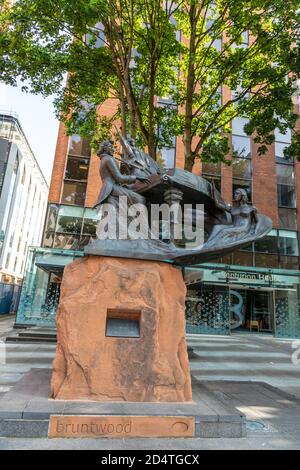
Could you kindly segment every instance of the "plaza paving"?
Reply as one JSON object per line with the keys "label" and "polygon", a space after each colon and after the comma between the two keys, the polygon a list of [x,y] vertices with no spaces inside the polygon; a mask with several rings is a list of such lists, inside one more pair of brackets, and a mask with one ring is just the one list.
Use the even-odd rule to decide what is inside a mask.
{"label": "plaza paving", "polygon": [[[238,439],[131,439],[126,440],[122,439],[46,439],[0,438],[0,449],[137,449],[183,449],[187,450],[216,449],[300,449],[300,365],[297,360],[300,355],[295,347],[300,341],[274,339],[273,337],[260,335],[234,334],[230,337],[220,336],[188,335],[188,344],[194,348],[194,354],[190,361],[192,375],[201,381],[226,381],[223,386],[213,392],[222,399],[246,414],[249,421],[247,437]],[[13,317],[0,318],[0,397],[10,390],[17,381],[31,368],[50,368],[54,356],[55,344],[38,343],[34,344],[1,342],[6,336],[12,334]],[[256,382],[266,382],[268,388],[260,389]],[[292,362],[292,353],[296,361]]]}

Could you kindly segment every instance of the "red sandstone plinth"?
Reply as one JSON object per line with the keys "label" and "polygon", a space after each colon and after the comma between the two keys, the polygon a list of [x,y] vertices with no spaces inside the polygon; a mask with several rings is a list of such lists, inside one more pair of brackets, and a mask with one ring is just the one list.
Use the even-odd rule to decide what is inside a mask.
{"label": "red sandstone plinth", "polygon": [[[192,401],[191,383],[185,336],[185,297],[186,289],[180,269],[176,268],[169,264],[159,262],[96,256],[86,256],[66,266],[63,278],[60,302],[57,317],[57,348],[53,366],[51,386],[51,396],[56,399],[73,400],[172,402]],[[121,320],[131,320],[139,325],[139,337],[122,337],[106,336],[112,332],[107,327],[107,318]]]}

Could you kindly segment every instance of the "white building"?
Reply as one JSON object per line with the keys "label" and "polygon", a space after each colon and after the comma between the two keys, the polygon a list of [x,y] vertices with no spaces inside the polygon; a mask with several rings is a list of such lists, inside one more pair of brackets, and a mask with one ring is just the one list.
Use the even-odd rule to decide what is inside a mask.
{"label": "white building", "polygon": [[39,246],[41,241],[49,188],[25,136],[16,114],[11,112],[0,111],[0,283],[8,283],[21,284],[23,276],[28,245]]}

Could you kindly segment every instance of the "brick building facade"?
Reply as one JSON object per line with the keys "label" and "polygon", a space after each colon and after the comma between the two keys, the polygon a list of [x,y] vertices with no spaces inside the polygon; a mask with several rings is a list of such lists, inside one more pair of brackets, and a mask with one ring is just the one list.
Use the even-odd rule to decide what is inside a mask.
{"label": "brick building facade", "polygon": [[[229,334],[238,330],[252,331],[284,337],[300,337],[299,284],[299,251],[298,244],[300,225],[300,161],[286,161],[283,153],[291,138],[290,134],[275,133],[275,143],[269,147],[268,154],[259,157],[255,142],[244,133],[245,118],[237,118],[232,123],[232,148],[238,152],[239,158],[234,157],[231,166],[221,164],[195,163],[193,171],[197,174],[214,181],[226,202],[231,203],[234,189],[241,187],[247,191],[249,198],[262,214],[272,217],[273,231],[264,239],[217,261],[183,269],[188,289],[186,314],[188,331],[199,333]],[[28,274],[25,280],[16,323],[47,325],[54,323],[64,266],[78,256],[83,256],[83,248],[95,234],[98,216],[92,208],[100,191],[99,159],[89,151],[88,143],[78,136],[66,137],[63,123],[59,130],[49,195],[42,248],[31,248],[27,263]],[[184,152],[182,138],[177,136],[172,147],[161,151],[161,156],[167,167],[184,168]],[[115,100],[109,100],[99,110],[100,114],[111,115],[115,112]],[[223,99],[228,98],[230,92],[224,88]],[[295,106],[298,113],[298,101]]]}

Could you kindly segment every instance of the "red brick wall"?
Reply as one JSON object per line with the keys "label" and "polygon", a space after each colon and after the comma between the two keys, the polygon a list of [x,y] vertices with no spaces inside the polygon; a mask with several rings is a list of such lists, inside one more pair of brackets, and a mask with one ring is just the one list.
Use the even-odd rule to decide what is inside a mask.
{"label": "red brick wall", "polygon": [[60,203],[61,194],[67,156],[68,146],[68,138],[65,133],[65,127],[63,123],[60,123],[59,129],[54,160],[51,179],[48,200],[49,203]]}
{"label": "red brick wall", "polygon": [[176,138],[176,167],[184,169],[185,158],[184,155],[184,146],[182,137],[181,136]]}
{"label": "red brick wall", "polygon": [[[253,198],[253,202],[257,207],[260,212],[272,218],[274,227],[279,227],[277,204],[277,185],[275,155],[275,146],[270,146],[268,154],[264,156],[257,156],[257,145],[252,142],[252,163],[253,179],[252,184]],[[68,143],[68,137],[65,136],[63,124],[60,124],[56,149],[49,194],[49,202],[54,203],[59,203],[61,195],[66,162]],[[99,173],[99,159],[94,153],[91,157],[88,180],[85,206],[92,207],[95,203],[101,187],[101,181]],[[232,200],[232,167],[222,164],[221,168],[222,192],[222,196],[229,204]],[[184,151],[183,142],[181,137],[177,137],[176,156],[176,166],[179,168],[184,168]],[[110,99],[101,108],[101,114],[111,116],[116,110],[115,100]],[[297,194],[297,207],[300,207],[300,162],[296,162],[295,167],[295,174]],[[201,163],[198,159],[195,163],[193,170],[195,174],[201,175]],[[225,99],[229,98],[228,90],[225,90]],[[298,222],[300,227],[300,211],[298,211]],[[300,120],[297,125],[300,127]]]}
{"label": "red brick wall", "polygon": [[279,226],[277,203],[277,179],[276,174],[275,151],[275,145],[270,146],[267,154],[262,156],[258,155],[257,150],[258,144],[253,143],[252,152],[253,188],[253,203],[261,213],[268,216],[272,219],[274,228]]}
{"label": "red brick wall", "polygon": [[[91,207],[95,204],[100,191],[101,185],[102,185],[101,180],[99,173],[100,161],[98,157],[92,153],[90,162],[88,179],[86,195],[85,206],[87,207]],[[103,116],[112,117],[116,113],[117,109],[117,104],[116,99],[109,98],[104,104],[99,107],[98,112]]]}
{"label": "red brick wall", "polygon": [[92,207],[95,203],[99,194],[102,184],[99,172],[100,162],[99,158],[94,154],[91,155],[89,170],[86,196],[85,205],[87,207]]}
{"label": "red brick wall", "polygon": [[232,201],[232,167],[224,164],[222,164],[221,167],[221,193],[222,197],[227,203],[231,203]]}

